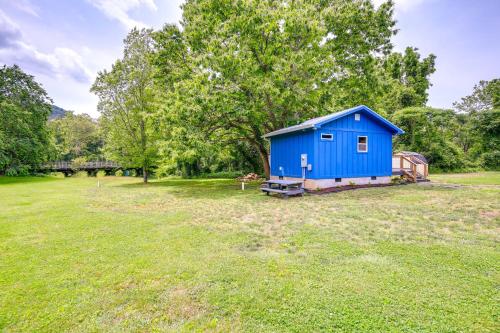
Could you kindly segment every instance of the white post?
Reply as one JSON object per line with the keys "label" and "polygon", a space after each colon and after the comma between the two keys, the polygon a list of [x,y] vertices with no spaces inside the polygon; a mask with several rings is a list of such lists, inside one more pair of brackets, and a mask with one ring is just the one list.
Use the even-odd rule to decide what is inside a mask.
{"label": "white post", "polygon": [[98,179],[97,184],[98,189],[100,186],[100,181]]}
{"label": "white post", "polygon": [[244,190],[245,190],[245,184],[243,181],[241,184],[241,189]]}

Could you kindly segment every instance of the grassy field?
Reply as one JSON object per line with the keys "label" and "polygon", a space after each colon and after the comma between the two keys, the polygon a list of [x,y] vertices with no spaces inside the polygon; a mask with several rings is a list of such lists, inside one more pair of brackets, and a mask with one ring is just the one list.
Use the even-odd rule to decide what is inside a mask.
{"label": "grassy field", "polygon": [[449,183],[467,185],[496,185],[500,184],[500,172],[477,172],[479,173],[456,174],[437,174],[430,177],[433,182]]}
{"label": "grassy field", "polygon": [[358,190],[319,196],[313,195],[285,200],[267,197],[258,192],[255,185],[244,191],[239,190],[239,185],[230,180],[163,180],[144,186],[132,178],[102,178],[99,189],[95,178],[0,178],[0,329],[10,332],[81,331],[218,331],[291,332],[325,331],[344,332],[499,332],[500,273],[500,172],[469,175],[437,175],[432,183]]}

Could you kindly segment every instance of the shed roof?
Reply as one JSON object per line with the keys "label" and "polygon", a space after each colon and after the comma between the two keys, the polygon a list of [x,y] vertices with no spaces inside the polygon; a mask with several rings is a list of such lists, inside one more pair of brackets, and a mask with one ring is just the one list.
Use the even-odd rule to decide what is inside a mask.
{"label": "shed roof", "polygon": [[300,124],[288,127],[271,132],[264,135],[263,137],[267,138],[275,136],[309,129],[316,129],[320,128],[324,124],[343,117],[356,112],[363,111],[368,113],[378,120],[383,124],[390,129],[393,134],[402,134],[405,132],[389,121],[372,110],[368,107],[364,105],[360,105],[355,107],[338,112],[334,113],[324,116],[311,119],[305,121]]}

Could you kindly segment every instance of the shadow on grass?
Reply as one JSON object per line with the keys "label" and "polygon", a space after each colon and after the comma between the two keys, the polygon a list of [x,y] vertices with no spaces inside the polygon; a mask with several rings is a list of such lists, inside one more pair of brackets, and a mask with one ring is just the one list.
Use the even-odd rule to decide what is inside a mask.
{"label": "shadow on grass", "polygon": [[153,181],[147,184],[140,183],[124,184],[118,185],[119,187],[132,188],[145,188],[150,187],[157,188],[159,187],[168,189],[168,192],[180,197],[193,198],[205,198],[218,199],[236,196],[245,196],[258,194],[260,185],[259,183],[245,183],[245,191],[241,191],[241,183],[230,179],[169,179],[163,180]]}
{"label": "shadow on grass", "polygon": [[25,183],[46,182],[52,181],[61,180],[62,178],[48,176],[46,177],[25,176],[16,177],[0,176],[0,185],[7,184]]}

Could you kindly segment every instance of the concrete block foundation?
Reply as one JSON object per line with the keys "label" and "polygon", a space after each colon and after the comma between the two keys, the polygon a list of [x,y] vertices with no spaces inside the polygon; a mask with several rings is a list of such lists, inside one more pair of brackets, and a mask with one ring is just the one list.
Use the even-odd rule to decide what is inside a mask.
{"label": "concrete block foundation", "polygon": [[[379,184],[387,184],[391,182],[391,176],[377,176],[376,179],[372,180],[371,177],[344,178],[341,178],[341,182],[336,182],[334,178],[332,179],[305,179],[293,177],[283,177],[284,180],[302,181],[304,184],[304,188],[310,190],[322,189],[326,188],[342,186],[353,185]],[[274,180],[279,179],[279,176],[271,176],[271,179]]]}

